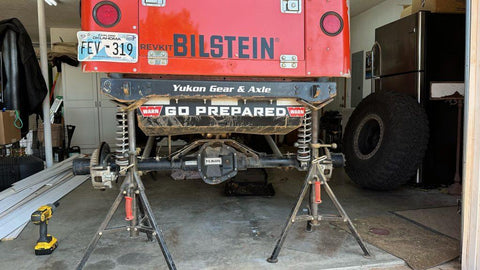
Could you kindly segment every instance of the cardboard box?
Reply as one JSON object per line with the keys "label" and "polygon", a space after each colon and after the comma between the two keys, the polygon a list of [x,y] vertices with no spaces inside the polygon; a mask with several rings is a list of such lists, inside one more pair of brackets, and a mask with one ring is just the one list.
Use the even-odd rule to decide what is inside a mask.
{"label": "cardboard box", "polygon": [[410,6],[406,6],[403,10],[401,14],[401,18],[407,17],[408,16],[412,14],[412,5],[408,5]]}
{"label": "cardboard box", "polygon": [[[51,124],[52,136],[52,147],[63,147],[63,143],[65,135],[65,133],[63,124]],[[40,143],[44,144],[44,132],[43,123],[39,124],[38,131],[38,138],[40,142]]]}
{"label": "cardboard box", "polygon": [[16,128],[14,124],[15,118],[15,111],[6,111],[4,112],[0,112],[0,145],[4,145],[14,143],[20,140],[21,138],[21,134],[20,129]]}
{"label": "cardboard box", "polygon": [[466,0],[413,0],[412,5],[412,12],[415,13],[422,10],[427,11],[434,13],[466,13]]}

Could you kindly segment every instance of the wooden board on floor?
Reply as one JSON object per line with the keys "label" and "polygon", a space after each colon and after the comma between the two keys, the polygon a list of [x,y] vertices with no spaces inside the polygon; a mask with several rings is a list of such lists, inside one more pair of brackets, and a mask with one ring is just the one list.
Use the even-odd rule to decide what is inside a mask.
{"label": "wooden board on floor", "polygon": [[459,240],[461,240],[461,216],[458,212],[458,206],[454,206],[452,207],[445,207],[424,209],[401,211],[394,212],[395,214],[438,232]]}
{"label": "wooden board on floor", "polygon": [[11,239],[10,233],[14,232],[16,233],[17,229],[30,220],[30,215],[39,207],[46,204],[53,203],[57,201],[83,183],[89,176],[76,176],[55,186],[50,189],[46,192],[39,196],[22,205],[13,211],[9,213],[0,219],[0,240],[8,236],[8,239]]}
{"label": "wooden board on floor", "polygon": [[[415,270],[421,270],[428,269],[457,258],[460,254],[460,241],[444,235],[434,232],[400,217],[392,215],[386,216],[378,216],[355,220],[353,221],[359,233],[363,239],[369,243],[378,247],[404,260],[411,267]],[[374,230],[378,231],[389,232],[385,235],[381,235],[373,233]],[[346,226],[342,223],[335,223],[340,227],[346,229]]]}

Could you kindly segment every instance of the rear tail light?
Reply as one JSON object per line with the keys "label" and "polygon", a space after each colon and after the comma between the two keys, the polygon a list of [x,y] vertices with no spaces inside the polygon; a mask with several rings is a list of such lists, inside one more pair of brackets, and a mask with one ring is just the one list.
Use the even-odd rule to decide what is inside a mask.
{"label": "rear tail light", "polygon": [[342,18],[338,13],[331,11],[332,12],[328,12],[323,15],[320,21],[320,25],[323,32],[327,35],[331,36],[335,36],[341,33],[343,29],[344,25],[343,19]]}
{"label": "rear tail light", "polygon": [[96,5],[95,6],[93,10],[93,17],[96,23],[101,26],[104,27],[111,27],[115,25],[120,21],[121,15],[120,9],[119,9],[117,5],[112,2],[108,1],[104,1],[100,2]]}

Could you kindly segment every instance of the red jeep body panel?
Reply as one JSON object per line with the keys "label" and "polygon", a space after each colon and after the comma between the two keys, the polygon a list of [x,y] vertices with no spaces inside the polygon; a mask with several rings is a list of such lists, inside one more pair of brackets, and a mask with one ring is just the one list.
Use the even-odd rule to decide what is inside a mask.
{"label": "red jeep body panel", "polygon": [[[100,62],[82,62],[84,71],[95,72],[179,75],[274,77],[345,77],[350,75],[349,36],[349,14],[347,0],[329,0],[307,1],[301,0],[301,14],[281,13],[281,0],[245,0],[241,1],[227,0],[166,0],[165,7],[146,6],[139,0],[113,0],[121,12],[121,17],[118,23],[112,27],[101,27],[93,18],[94,7],[103,0],[82,0],[82,31],[95,31],[138,34],[138,63]],[[327,35],[320,27],[322,16],[328,12],[336,12],[343,20],[342,31],[337,35]],[[152,65],[148,60],[149,51],[164,51],[168,53],[168,65]],[[295,56],[297,62],[294,68],[282,68],[282,57],[286,56]]]}

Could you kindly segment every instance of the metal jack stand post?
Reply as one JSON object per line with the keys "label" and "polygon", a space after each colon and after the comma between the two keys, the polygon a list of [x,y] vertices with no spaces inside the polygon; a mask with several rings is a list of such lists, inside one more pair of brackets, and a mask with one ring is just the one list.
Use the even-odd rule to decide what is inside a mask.
{"label": "metal jack stand post", "polygon": [[[271,263],[278,263],[278,256],[287,236],[289,230],[294,223],[298,221],[307,221],[306,231],[312,232],[312,226],[318,226],[320,221],[340,221],[345,222],[364,253],[364,257],[370,257],[370,253],[354,226],[352,222],[340,204],[327,182],[327,178],[326,174],[330,175],[333,168],[336,162],[334,156],[330,154],[328,148],[336,148],[336,145],[326,145],[318,144],[318,111],[312,112],[312,131],[313,129],[311,147],[313,159],[303,185],[296,204],[291,213],[284,227],[280,237],[276,244],[271,256],[266,260]],[[326,192],[340,214],[335,216],[329,215],[318,215],[318,206],[321,202],[321,185],[323,185]],[[306,195],[310,188],[310,206],[308,215],[296,216]],[[325,156],[319,157],[319,148],[325,148]],[[343,167],[343,155],[341,155],[341,161],[338,165]]]}
{"label": "metal jack stand post", "polygon": [[[168,249],[161,230],[158,226],[154,217],[152,209],[145,193],[144,186],[136,171],[136,159],[135,132],[135,111],[128,111],[128,127],[129,149],[130,163],[126,177],[120,192],[106,216],[86,250],[82,259],[78,265],[77,270],[83,269],[89,257],[94,250],[98,242],[104,233],[108,232],[129,231],[131,237],[138,236],[139,232],[145,232],[149,240],[153,240],[152,237],[155,237],[160,247],[169,269],[177,269]],[[129,221],[129,225],[111,228],[107,228],[110,221],[124,197],[125,199],[126,220]],[[139,212],[142,217],[137,216]]]}

